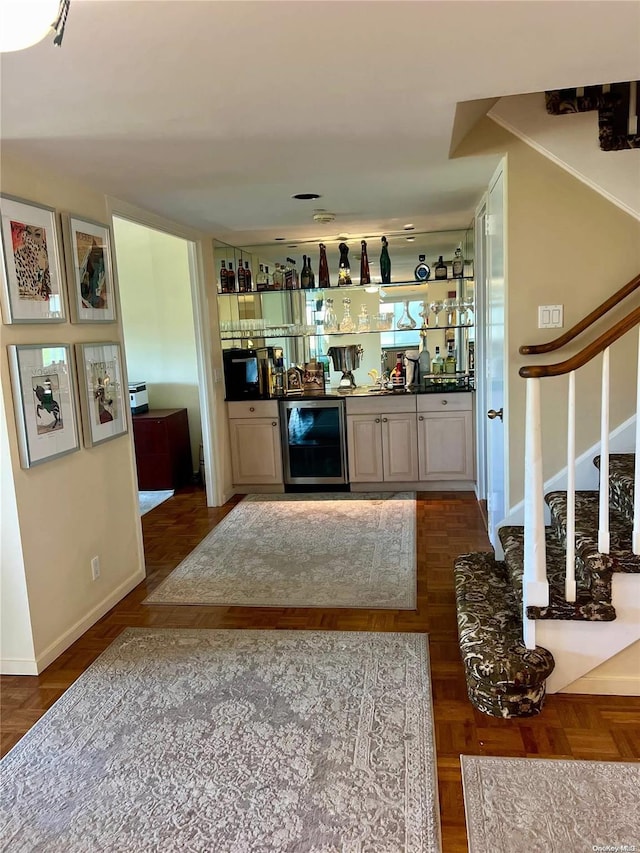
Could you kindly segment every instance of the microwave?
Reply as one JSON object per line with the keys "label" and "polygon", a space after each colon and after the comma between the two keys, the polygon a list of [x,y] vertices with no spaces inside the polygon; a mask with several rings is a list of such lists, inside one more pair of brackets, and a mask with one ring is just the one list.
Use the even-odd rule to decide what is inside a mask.
{"label": "microwave", "polygon": [[261,387],[258,355],[255,349],[247,349],[234,348],[223,351],[223,361],[226,397],[227,400],[236,400],[253,399],[261,397]]}

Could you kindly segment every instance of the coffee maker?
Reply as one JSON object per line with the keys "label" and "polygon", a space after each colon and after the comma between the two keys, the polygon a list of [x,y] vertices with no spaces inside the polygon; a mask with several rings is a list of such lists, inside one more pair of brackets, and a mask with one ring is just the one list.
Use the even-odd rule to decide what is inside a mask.
{"label": "coffee maker", "polygon": [[258,354],[256,350],[250,349],[232,348],[223,351],[223,362],[225,382],[226,400],[258,399],[262,396],[261,392]]}

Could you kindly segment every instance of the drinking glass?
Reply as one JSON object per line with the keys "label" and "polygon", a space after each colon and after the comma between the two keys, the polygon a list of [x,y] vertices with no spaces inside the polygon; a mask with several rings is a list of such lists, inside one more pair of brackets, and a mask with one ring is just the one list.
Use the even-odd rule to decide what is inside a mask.
{"label": "drinking glass", "polygon": [[430,310],[434,313],[435,317],[435,327],[439,327],[439,316],[438,316],[440,312],[443,308],[443,304],[442,300],[438,300],[430,302],[429,306]]}
{"label": "drinking glass", "polygon": [[447,318],[446,326],[454,326],[456,318],[457,298],[446,298],[443,303],[443,307],[446,313],[446,320]]}

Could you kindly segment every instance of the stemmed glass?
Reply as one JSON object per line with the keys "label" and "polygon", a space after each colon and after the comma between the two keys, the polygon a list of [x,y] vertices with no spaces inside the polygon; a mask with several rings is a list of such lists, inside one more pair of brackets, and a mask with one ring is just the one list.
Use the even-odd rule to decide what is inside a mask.
{"label": "stemmed glass", "polygon": [[460,325],[467,325],[466,315],[467,315],[468,308],[466,300],[464,297],[460,297],[457,301],[457,307],[459,315],[459,321]]}
{"label": "stemmed glass", "polygon": [[430,307],[428,301],[424,301],[420,304],[422,309],[419,313],[419,315],[422,319],[422,324],[421,328],[425,330],[428,326],[428,316],[430,311]]}
{"label": "stemmed glass", "polygon": [[[474,296],[466,296],[463,301],[465,307],[465,311],[471,313],[475,310],[474,303]],[[467,324],[470,325],[474,322],[470,315]]]}
{"label": "stemmed glass", "polygon": [[457,305],[457,299],[453,298],[446,298],[443,303],[443,307],[446,312],[447,316],[447,326],[454,326],[456,317],[455,316]]}
{"label": "stemmed glass", "polygon": [[443,308],[443,302],[440,300],[430,302],[429,306],[430,310],[434,313],[435,317],[435,327],[439,327],[439,319],[438,315]]}

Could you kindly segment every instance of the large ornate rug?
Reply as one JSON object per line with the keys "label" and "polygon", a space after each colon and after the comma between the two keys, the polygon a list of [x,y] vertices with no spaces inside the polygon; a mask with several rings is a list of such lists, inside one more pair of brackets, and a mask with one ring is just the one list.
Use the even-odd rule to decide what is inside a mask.
{"label": "large ornate rug", "polygon": [[381,633],[127,628],[7,755],[0,766],[0,830],[6,851],[144,853],[273,853],[343,853],[437,853],[440,845],[427,637],[419,634]]}
{"label": "large ornate rug", "polygon": [[139,511],[141,516],[144,515],[174,495],[174,490],[164,490],[160,491],[138,491],[139,503]]}
{"label": "large ornate rug", "polygon": [[626,763],[593,761],[461,756],[468,839],[470,853],[511,853],[517,849],[531,853],[582,853],[586,851],[640,850],[640,763]]}
{"label": "large ornate rug", "polygon": [[146,604],[191,604],[275,607],[333,607],[411,609],[416,607],[416,573],[415,494],[411,493],[249,495],[237,505],[177,568],[144,600]]}

